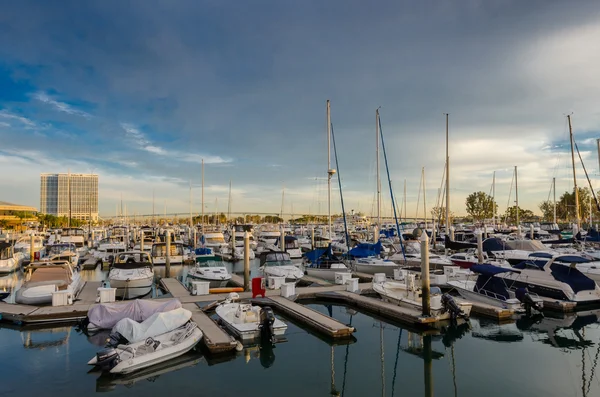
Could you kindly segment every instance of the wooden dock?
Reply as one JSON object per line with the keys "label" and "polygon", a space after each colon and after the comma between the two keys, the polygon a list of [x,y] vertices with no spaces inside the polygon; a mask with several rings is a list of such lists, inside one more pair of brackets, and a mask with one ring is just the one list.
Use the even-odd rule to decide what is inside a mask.
{"label": "wooden dock", "polygon": [[181,282],[174,278],[162,278],[160,281],[161,286],[169,293],[174,297],[177,298],[188,296],[190,296],[190,292]]}
{"label": "wooden dock", "polygon": [[251,303],[261,306],[270,306],[284,315],[297,321],[324,335],[334,339],[345,338],[349,338],[355,330],[353,327],[345,325],[334,319],[317,311],[303,305],[294,302],[286,298],[279,296],[271,296],[273,297],[262,299],[254,299]]}
{"label": "wooden dock", "polygon": [[182,305],[184,308],[192,312],[192,319],[203,333],[202,342],[205,348],[212,354],[216,354],[229,352],[235,349],[237,344],[236,340],[220,327],[197,305],[192,303]]}

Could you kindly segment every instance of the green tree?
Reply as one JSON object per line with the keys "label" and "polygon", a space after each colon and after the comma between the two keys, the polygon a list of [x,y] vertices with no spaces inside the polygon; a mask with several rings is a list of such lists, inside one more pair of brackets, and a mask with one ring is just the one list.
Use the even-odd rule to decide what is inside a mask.
{"label": "green tree", "polygon": [[[570,192],[566,192],[562,195],[557,203],[557,217],[562,220],[568,222],[576,219],[575,204],[575,191],[574,189]],[[591,193],[588,189],[579,187],[578,189],[579,207],[579,215],[580,219],[586,219],[589,215]]]}
{"label": "green tree", "polygon": [[[446,216],[445,207],[433,207],[431,210],[431,214],[435,222],[445,225],[446,220]],[[449,214],[450,219],[450,223],[452,223],[454,219],[454,215],[451,210]]]}
{"label": "green tree", "polygon": [[0,219],[0,229],[4,229],[7,228],[9,223],[8,220],[4,219]]}
{"label": "green tree", "polygon": [[494,208],[497,206],[492,197],[485,193],[480,191],[471,194],[467,197],[465,202],[466,206],[466,212],[476,221],[480,221],[484,219],[493,217]]}
{"label": "green tree", "polygon": [[553,221],[554,217],[554,203],[548,200],[540,203],[538,206],[541,212],[542,212],[543,220],[549,222]]}
{"label": "green tree", "polygon": [[505,214],[505,221],[508,223],[516,223],[517,219],[517,207],[519,211],[519,221],[530,221],[535,219],[535,216],[533,212],[516,206],[508,207]]}

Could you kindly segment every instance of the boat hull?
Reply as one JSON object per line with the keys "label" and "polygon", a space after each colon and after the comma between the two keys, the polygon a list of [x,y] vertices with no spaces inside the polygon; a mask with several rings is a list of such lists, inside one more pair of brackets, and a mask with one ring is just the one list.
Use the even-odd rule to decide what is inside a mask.
{"label": "boat hull", "polygon": [[347,273],[351,274],[351,269],[323,269],[307,267],[304,269],[308,276],[314,277],[329,281],[335,281],[335,273]]}
{"label": "boat hull", "polygon": [[389,277],[393,277],[393,270],[399,268],[397,264],[387,265],[380,265],[372,264],[374,265],[367,264],[355,263],[354,267],[357,272],[369,274],[384,273]]}
{"label": "boat hull", "polygon": [[151,293],[153,284],[153,277],[143,278],[135,279],[127,281],[125,280],[121,280],[109,279],[110,285],[112,288],[116,288],[116,297],[123,299],[133,299],[145,296]]}

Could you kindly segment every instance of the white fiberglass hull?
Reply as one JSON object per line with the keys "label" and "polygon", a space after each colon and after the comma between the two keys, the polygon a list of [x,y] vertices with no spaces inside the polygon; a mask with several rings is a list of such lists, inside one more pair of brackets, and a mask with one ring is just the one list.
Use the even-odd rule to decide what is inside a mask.
{"label": "white fiberglass hull", "polygon": [[393,277],[393,270],[400,267],[396,264],[390,261],[390,264],[370,264],[354,263],[354,267],[357,272],[369,274],[384,273],[389,277]]}
{"label": "white fiberglass hull", "polygon": [[24,257],[22,253],[15,253],[15,255],[8,259],[0,260],[0,274],[8,274],[13,272],[19,269]]}
{"label": "white fiberglass hull", "polygon": [[293,265],[286,265],[284,266],[264,266],[260,268],[265,276],[266,277],[270,276],[273,277],[285,277],[285,282],[292,282],[297,283],[304,275],[303,271],[297,267]]}
{"label": "white fiberglass hull", "polygon": [[[176,264],[183,264],[184,262],[184,256],[182,255],[175,255],[170,257],[170,263],[171,265]],[[164,257],[153,257],[151,262],[155,265],[165,265],[166,263],[166,258]]]}
{"label": "white fiberglass hull", "polygon": [[123,299],[133,299],[148,295],[152,290],[154,279],[154,275],[152,272],[151,274],[139,275],[134,278],[123,279],[121,274],[116,279],[115,275],[109,275],[109,280],[111,288],[116,288],[116,297]]}
{"label": "white fiberglass hull", "polygon": [[351,273],[351,270],[346,268],[338,268],[322,269],[318,268],[306,267],[305,271],[308,276],[319,278],[328,281],[335,281],[335,273]]}
{"label": "white fiberglass hull", "polygon": [[[221,305],[216,308],[216,313],[222,323],[229,332],[234,335],[243,342],[253,341],[259,338],[261,332],[259,324],[260,315],[256,315],[257,321],[253,322],[236,323],[234,320],[238,303],[227,303]],[[276,317],[273,326],[274,336],[278,337],[284,335],[288,325]]]}
{"label": "white fiberglass hull", "polygon": [[497,307],[514,311],[515,312],[521,312],[525,310],[522,307],[521,302],[516,299],[509,299],[505,300],[497,299],[493,297],[481,294],[473,291],[474,281],[467,282],[465,281],[449,281],[448,285],[456,289],[457,292],[464,298],[470,301],[483,303]]}
{"label": "white fiberglass hull", "polygon": [[[155,351],[137,355],[131,353],[136,350],[145,345],[145,341],[126,345],[120,345],[115,349],[121,358],[120,362],[110,370],[110,373],[121,374],[126,374],[148,367],[164,362],[182,355],[193,349],[203,336],[201,330],[195,327],[191,333],[182,342],[172,344],[171,338],[177,335],[178,332],[182,332],[182,328],[152,338],[162,343],[158,346],[165,346]],[[87,363],[90,365],[97,365],[96,356]]]}

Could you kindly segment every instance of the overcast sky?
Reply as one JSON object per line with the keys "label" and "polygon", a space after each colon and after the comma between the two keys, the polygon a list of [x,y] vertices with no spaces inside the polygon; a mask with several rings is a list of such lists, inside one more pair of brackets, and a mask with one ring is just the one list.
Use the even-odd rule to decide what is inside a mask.
{"label": "overcast sky", "polygon": [[[415,215],[422,166],[426,168],[427,208],[435,205],[445,160],[445,112],[450,113],[451,210],[463,215],[465,196],[476,190],[491,192],[492,174],[496,171],[496,198],[501,210],[507,207],[514,165],[519,167],[519,198],[522,207],[538,212],[537,204],[548,198],[553,176],[557,178],[558,194],[573,188],[566,114],[572,114],[574,133],[594,185],[600,187],[596,146],[600,123],[600,4],[596,1],[334,1],[162,1],[122,1],[3,2],[0,23],[0,200],[39,207],[40,172],[92,172],[100,174],[100,213],[113,215],[122,195],[129,213],[152,213],[153,191],[158,211],[187,212],[191,179],[194,212],[200,212],[201,158],[205,161],[205,211],[227,211],[229,180],[233,187],[232,212],[280,212],[284,187],[284,213],[327,213],[326,172],[327,168],[326,99],[330,101],[346,208],[372,213],[375,196],[375,111],[379,105],[393,187],[399,204],[403,201],[403,183],[407,183],[408,216]],[[389,214],[390,198],[382,156],[382,191],[384,210]],[[339,211],[339,189],[334,178],[333,211]],[[586,185],[582,169],[578,166],[579,185]]]}

